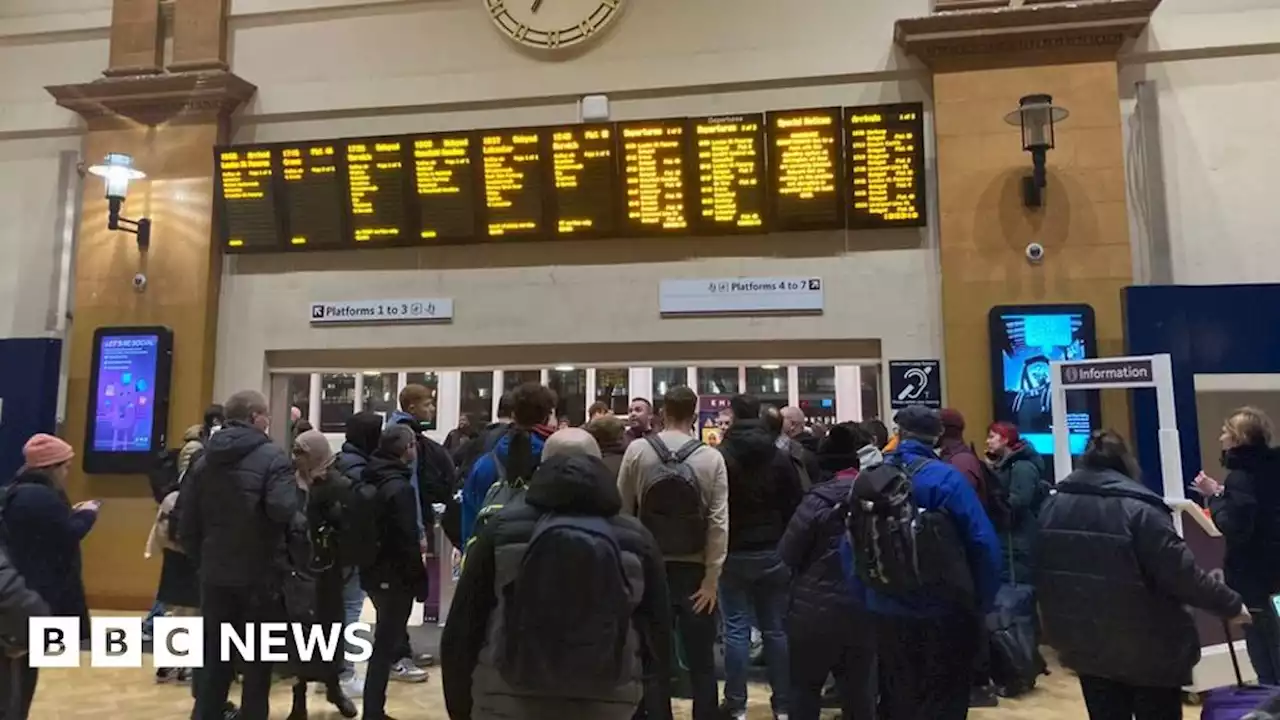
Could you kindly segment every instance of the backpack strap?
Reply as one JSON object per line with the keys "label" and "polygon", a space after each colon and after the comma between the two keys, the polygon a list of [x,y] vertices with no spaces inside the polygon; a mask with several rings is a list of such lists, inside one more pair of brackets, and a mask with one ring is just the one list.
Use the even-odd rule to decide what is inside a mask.
{"label": "backpack strap", "polygon": [[675,454],[674,461],[681,463],[685,463],[698,450],[705,444],[700,440],[695,438],[689,441],[678,450]]}
{"label": "backpack strap", "polygon": [[[656,434],[644,436],[644,439],[655,452],[658,456],[661,463],[668,464],[677,460],[668,447]],[[683,452],[685,448],[683,446],[679,452]]]}

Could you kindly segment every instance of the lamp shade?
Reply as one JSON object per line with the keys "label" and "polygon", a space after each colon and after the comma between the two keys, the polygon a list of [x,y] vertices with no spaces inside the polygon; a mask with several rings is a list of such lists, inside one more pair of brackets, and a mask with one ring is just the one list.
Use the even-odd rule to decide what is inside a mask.
{"label": "lamp shade", "polygon": [[1021,127],[1023,149],[1027,151],[1053,149],[1055,144],[1054,125],[1066,119],[1070,115],[1066,108],[1054,105],[1052,96],[1047,94],[1034,94],[1022,97],[1019,102],[1019,107],[1005,116],[1006,123]]}
{"label": "lamp shade", "polygon": [[114,199],[122,199],[126,196],[129,181],[146,178],[146,173],[134,168],[131,156],[121,153],[109,153],[101,164],[92,166],[88,169],[89,173],[103,178],[106,186],[106,197]]}

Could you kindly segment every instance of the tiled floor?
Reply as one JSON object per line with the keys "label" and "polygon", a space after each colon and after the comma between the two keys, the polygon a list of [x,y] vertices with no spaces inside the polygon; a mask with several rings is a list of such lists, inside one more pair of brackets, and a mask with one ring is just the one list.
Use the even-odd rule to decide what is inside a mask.
{"label": "tiled floor", "polygon": [[[84,667],[79,669],[50,669],[42,671],[37,698],[32,711],[32,720],[185,720],[191,710],[187,687],[155,686],[150,669],[93,669]],[[998,710],[973,711],[970,716],[976,720],[1081,720],[1086,716],[1075,681],[1067,672],[1057,671],[1042,682],[1040,688],[1024,699],[1004,702]],[[434,670],[430,681],[423,685],[394,685],[391,689],[388,711],[399,719],[442,720],[446,718],[437,675]],[[767,688],[752,688],[752,705],[748,720],[768,720]],[[281,684],[273,695],[273,719],[283,719],[289,711],[289,690]],[[340,717],[317,696],[312,696],[312,720],[335,720]],[[676,718],[686,720],[689,716],[687,703],[679,702]],[[1183,716],[1188,720],[1198,717],[1197,709],[1189,707]]]}

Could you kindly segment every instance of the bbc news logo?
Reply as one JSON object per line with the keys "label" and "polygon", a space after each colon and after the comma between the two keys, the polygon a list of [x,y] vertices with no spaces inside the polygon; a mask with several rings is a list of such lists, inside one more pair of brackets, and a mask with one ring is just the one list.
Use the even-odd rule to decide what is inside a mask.
{"label": "bbc news logo", "polygon": [[[248,662],[284,663],[290,660],[334,662],[340,655],[348,662],[366,662],[372,655],[372,627],[364,623],[340,624],[264,623],[220,625],[217,638],[207,638],[202,617],[158,617],[153,620],[152,666],[158,668],[203,668],[207,641],[218,642],[218,657],[223,663],[239,657]],[[89,646],[91,667],[143,667],[143,643],[142,618],[116,617],[95,617],[90,620]],[[67,668],[81,666],[82,636],[79,617],[32,617],[29,622],[30,643],[29,662],[31,667]]]}

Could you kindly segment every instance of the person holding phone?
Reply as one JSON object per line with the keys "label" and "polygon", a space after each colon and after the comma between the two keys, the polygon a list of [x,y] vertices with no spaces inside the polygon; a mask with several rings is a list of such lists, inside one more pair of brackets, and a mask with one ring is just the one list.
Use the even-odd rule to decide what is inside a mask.
{"label": "person holding phone", "polygon": [[[1280,593],[1280,495],[1280,451],[1272,447],[1272,424],[1266,414],[1255,408],[1246,407],[1235,410],[1224,422],[1220,439],[1223,451],[1222,464],[1229,474],[1220,482],[1202,472],[1193,481],[1194,489],[1201,494],[1214,522],[1225,538],[1226,546],[1223,568],[1226,583],[1243,596],[1246,604],[1255,610],[1269,608],[1270,596]],[[1258,613],[1252,626],[1245,630],[1247,650],[1261,685],[1280,685],[1280,630],[1273,612]]]}
{"label": "person holding phone", "polygon": [[[38,434],[28,440],[23,449],[24,465],[0,498],[0,528],[13,565],[26,582],[48,605],[50,615],[79,618],[82,633],[87,636],[89,622],[83,582],[80,542],[95,524],[101,503],[95,499],[72,505],[64,489],[74,451],[68,443],[52,435]],[[7,654],[0,658],[0,708],[16,708],[18,719],[27,717],[38,679],[38,670],[29,666],[26,656],[18,657]]]}

